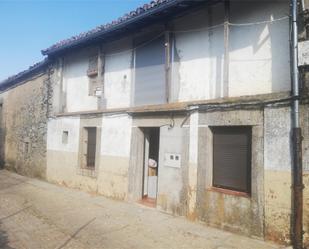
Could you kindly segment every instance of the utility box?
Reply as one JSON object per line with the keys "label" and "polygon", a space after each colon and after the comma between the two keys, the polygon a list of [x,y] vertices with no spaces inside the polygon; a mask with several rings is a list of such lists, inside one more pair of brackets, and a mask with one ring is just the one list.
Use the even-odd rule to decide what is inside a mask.
{"label": "utility box", "polygon": [[164,167],[165,166],[176,168],[180,168],[181,164],[181,155],[179,154],[169,153],[165,153],[164,163]]}

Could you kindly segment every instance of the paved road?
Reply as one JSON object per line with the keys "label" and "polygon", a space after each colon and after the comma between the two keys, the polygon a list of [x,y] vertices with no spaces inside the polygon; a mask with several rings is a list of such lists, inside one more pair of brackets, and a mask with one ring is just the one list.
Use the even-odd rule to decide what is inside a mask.
{"label": "paved road", "polygon": [[115,201],[75,190],[65,188],[41,181],[20,176],[0,169],[0,248],[11,249],[57,249],[94,249],[98,248],[129,249],[157,249],[161,248],[176,249],[186,248],[191,249],[263,249],[280,248],[274,245],[211,228],[204,225],[190,222],[186,219],[165,214],[153,209],[134,204]]}

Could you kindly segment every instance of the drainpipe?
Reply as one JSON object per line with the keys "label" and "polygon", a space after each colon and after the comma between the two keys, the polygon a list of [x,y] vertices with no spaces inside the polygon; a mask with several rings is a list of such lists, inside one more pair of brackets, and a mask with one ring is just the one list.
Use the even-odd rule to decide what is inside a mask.
{"label": "drainpipe", "polygon": [[292,237],[293,249],[303,249],[303,190],[302,167],[302,138],[300,125],[299,118],[299,83],[298,60],[298,29],[297,25],[298,5],[298,0],[291,0],[291,35],[292,33],[291,42],[291,62],[292,84],[292,95],[293,99],[292,108],[292,138],[293,158],[292,181],[293,192],[292,195]]}

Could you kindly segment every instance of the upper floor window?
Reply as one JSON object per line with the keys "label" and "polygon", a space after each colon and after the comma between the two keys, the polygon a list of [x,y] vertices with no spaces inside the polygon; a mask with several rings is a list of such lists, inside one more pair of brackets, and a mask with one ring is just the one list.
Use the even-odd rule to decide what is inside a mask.
{"label": "upper floor window", "polygon": [[165,66],[165,42],[164,35],[163,35],[149,42],[145,42],[141,46],[137,46],[135,53],[135,75],[134,98],[134,106],[143,105],[162,104],[166,103],[167,95],[166,89]]}
{"label": "upper floor window", "polygon": [[95,96],[99,97],[102,95],[103,85],[102,78],[100,77],[103,73],[104,67],[103,69],[102,63],[103,57],[101,54],[100,56],[96,55],[94,56],[89,57],[87,74],[88,76],[89,83],[88,88],[88,95],[91,96]]}
{"label": "upper floor window", "polygon": [[93,77],[98,75],[98,56],[91,56],[89,59],[87,74],[89,77]]}

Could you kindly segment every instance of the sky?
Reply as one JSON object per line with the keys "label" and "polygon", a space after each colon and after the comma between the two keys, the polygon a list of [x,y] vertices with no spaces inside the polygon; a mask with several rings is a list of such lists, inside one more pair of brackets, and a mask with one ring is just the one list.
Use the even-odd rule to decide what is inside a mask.
{"label": "sky", "polygon": [[102,24],[107,23],[144,4],[150,2],[150,0],[0,0],[0,81],[25,69],[44,58],[41,54],[41,50],[46,48],[59,41],[88,30]]}

